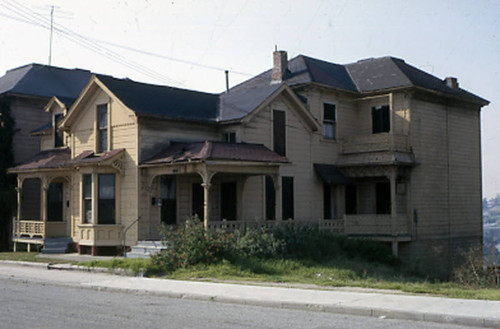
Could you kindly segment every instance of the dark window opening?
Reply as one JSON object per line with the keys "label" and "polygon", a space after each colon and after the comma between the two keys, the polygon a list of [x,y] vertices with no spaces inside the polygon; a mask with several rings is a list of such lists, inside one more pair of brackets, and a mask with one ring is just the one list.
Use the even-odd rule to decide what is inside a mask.
{"label": "dark window opening", "polygon": [[224,133],[223,137],[223,141],[229,143],[236,143],[236,133],[234,132],[226,132],[228,133]]}
{"label": "dark window opening", "polygon": [[40,213],[41,205],[41,183],[40,179],[36,178],[24,179],[22,186],[21,215],[21,219],[28,220],[41,220],[41,211]]}
{"label": "dark window opening", "polygon": [[170,225],[175,225],[177,222],[176,194],[175,176],[161,176],[160,181],[161,208],[161,222]]}
{"label": "dark window opening", "polygon": [[323,185],[323,201],[324,219],[334,219],[335,210],[334,207],[334,194],[332,190],[333,186],[329,184],[325,183]]}
{"label": "dark window opening", "polygon": [[324,103],[323,106],[323,137],[326,139],[336,139],[336,105],[334,104]]}
{"label": "dark window opening", "polygon": [[92,176],[89,174],[85,174],[82,178],[83,184],[82,188],[83,204],[83,213],[84,211],[83,218],[83,222],[86,223],[92,223]]}
{"label": "dark window opening", "polygon": [[63,183],[50,183],[49,188],[47,194],[47,221],[63,221]]}
{"label": "dark window opening", "polygon": [[98,153],[102,153],[108,151],[108,108],[107,104],[97,105],[98,119]]}
{"label": "dark window opening", "polygon": [[276,198],[275,189],[273,179],[269,176],[265,176],[265,193],[266,199],[265,203],[266,211],[266,219],[269,220],[274,220],[276,216],[275,217],[275,212]]}
{"label": "dark window opening", "polygon": [[289,219],[294,219],[294,182],[293,177],[289,177],[283,176],[282,179],[282,216],[284,220]]}
{"label": "dark window opening", "polygon": [[115,208],[115,174],[99,174],[98,177],[98,224],[115,224],[116,209]]}
{"label": "dark window opening", "polygon": [[391,198],[390,183],[388,182],[379,182],[381,183],[376,183],[376,214],[391,214]]}
{"label": "dark window opening", "polygon": [[64,146],[63,136],[63,132],[58,130],[58,125],[61,120],[62,120],[63,116],[62,114],[56,114],[54,120],[55,118],[54,131],[54,145],[55,147],[59,147]]}
{"label": "dark window opening", "polygon": [[372,130],[373,134],[385,132],[389,132],[391,128],[390,125],[390,112],[388,104],[383,106],[377,106],[372,108]]}
{"label": "dark window opening", "polygon": [[237,214],[237,197],[236,182],[224,182],[226,183],[221,183],[220,187],[221,207],[221,218],[227,220],[236,220]]}
{"label": "dark window opening", "polygon": [[273,110],[273,138],[274,146],[273,150],[279,155],[286,156],[286,128],[285,111]]}
{"label": "dark window opening", "polygon": [[357,214],[357,189],[356,185],[346,185],[345,188],[345,211],[346,215],[352,215]]}
{"label": "dark window opening", "polygon": [[192,214],[193,216],[197,215],[197,216],[202,222],[204,219],[204,189],[201,183],[196,183],[192,184]]}

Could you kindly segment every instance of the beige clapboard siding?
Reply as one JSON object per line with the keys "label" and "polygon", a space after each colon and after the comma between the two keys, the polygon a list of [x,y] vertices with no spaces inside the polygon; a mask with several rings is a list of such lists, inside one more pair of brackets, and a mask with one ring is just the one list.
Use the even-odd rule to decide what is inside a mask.
{"label": "beige clapboard siding", "polygon": [[53,149],[54,147],[53,135],[50,133],[51,134],[42,135],[40,138],[40,149],[41,151]]}
{"label": "beige clapboard siding", "polygon": [[32,131],[49,122],[51,118],[50,114],[44,111],[44,107],[49,99],[36,99],[24,97],[13,97],[11,103],[11,115],[15,122],[16,131],[13,140],[13,150],[15,163],[24,163],[30,160],[34,155],[40,151],[40,141],[38,137],[31,136],[31,131]]}

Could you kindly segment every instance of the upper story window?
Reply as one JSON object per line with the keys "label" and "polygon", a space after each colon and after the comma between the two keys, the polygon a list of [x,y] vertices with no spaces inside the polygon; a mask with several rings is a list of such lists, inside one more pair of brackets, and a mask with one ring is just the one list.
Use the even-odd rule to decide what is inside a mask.
{"label": "upper story window", "polygon": [[389,105],[384,105],[382,106],[376,106],[372,108],[372,130],[373,134],[385,132],[389,132],[391,128],[390,125],[390,112]]}
{"label": "upper story window", "polygon": [[326,139],[336,139],[336,104],[324,103],[323,106],[323,137]]}
{"label": "upper story window", "polygon": [[63,116],[63,114],[55,114],[54,117],[54,147],[60,147],[64,146],[63,136],[63,132],[57,130],[59,122],[62,120]]}
{"label": "upper story window", "polygon": [[97,106],[97,153],[102,153],[108,151],[108,108],[107,104],[102,104]]}
{"label": "upper story window", "polygon": [[286,120],[285,111],[273,110],[273,149],[278,155],[286,156]]}
{"label": "upper story window", "polygon": [[223,134],[223,142],[232,143],[236,143],[236,133],[234,132],[227,132]]}

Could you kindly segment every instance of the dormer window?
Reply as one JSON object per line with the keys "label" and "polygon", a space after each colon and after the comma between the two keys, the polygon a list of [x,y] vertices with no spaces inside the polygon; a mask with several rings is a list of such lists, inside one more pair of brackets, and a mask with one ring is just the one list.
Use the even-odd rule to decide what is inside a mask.
{"label": "dormer window", "polygon": [[64,146],[63,136],[63,132],[62,131],[58,131],[58,125],[61,120],[62,120],[63,116],[63,114],[55,114],[54,117],[54,147],[60,147]]}
{"label": "dormer window", "polygon": [[97,153],[102,153],[108,151],[108,108],[107,104],[102,104],[97,106]]}
{"label": "dormer window", "polygon": [[234,132],[227,132],[223,134],[223,142],[232,143],[236,143],[236,133]]}

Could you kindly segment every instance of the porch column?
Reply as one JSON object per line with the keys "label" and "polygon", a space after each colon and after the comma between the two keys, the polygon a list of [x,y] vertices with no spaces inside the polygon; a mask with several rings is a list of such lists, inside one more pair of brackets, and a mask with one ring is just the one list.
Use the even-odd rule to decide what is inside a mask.
{"label": "porch column", "polygon": [[280,175],[278,174],[274,174],[276,175],[272,175],[275,191],[275,220],[282,220],[282,203],[281,188]]}
{"label": "porch column", "polygon": [[393,93],[389,93],[389,107],[390,127],[389,135],[390,141],[390,149],[391,151],[395,151],[394,139],[394,135],[395,127],[394,128],[395,122],[395,111],[393,101]]}
{"label": "porch column", "polygon": [[17,216],[16,220],[18,221],[21,220],[21,211],[22,193],[22,186],[23,180],[21,180],[18,176],[17,181],[17,189],[16,187],[17,195]]}
{"label": "porch column", "polygon": [[209,202],[208,202],[210,194],[210,190],[211,184],[209,183],[204,182],[200,185],[204,188],[204,200],[203,204],[204,210],[203,208],[204,214],[204,227],[206,231],[208,228],[208,220],[210,212],[209,211]]}
{"label": "porch column", "polygon": [[396,187],[397,173],[397,168],[394,168],[390,174],[390,182],[391,204],[391,232],[393,237],[392,246],[392,252],[394,256],[398,257],[398,244],[397,240],[398,226],[397,203]]}
{"label": "porch column", "polygon": [[44,227],[43,238],[47,237],[46,236],[47,218],[47,197],[48,185],[49,183],[47,178],[42,178],[41,181],[41,208],[40,206],[41,212],[41,218],[44,224],[43,227]]}

